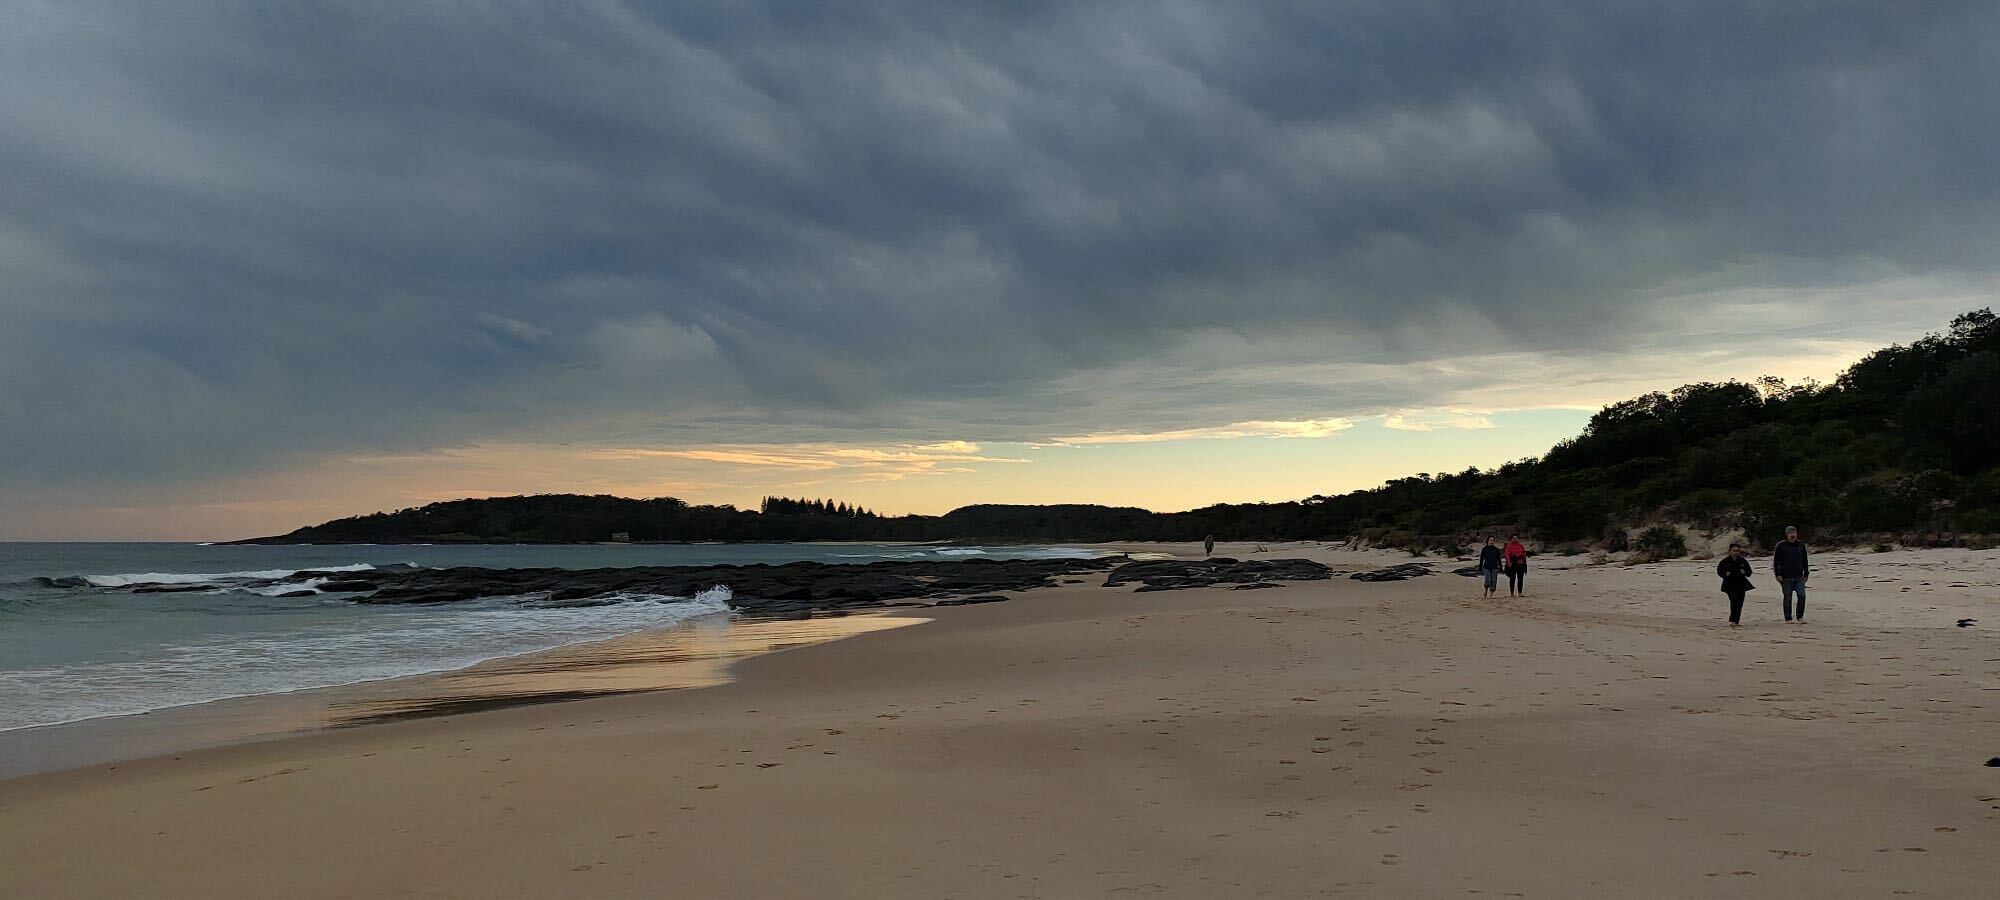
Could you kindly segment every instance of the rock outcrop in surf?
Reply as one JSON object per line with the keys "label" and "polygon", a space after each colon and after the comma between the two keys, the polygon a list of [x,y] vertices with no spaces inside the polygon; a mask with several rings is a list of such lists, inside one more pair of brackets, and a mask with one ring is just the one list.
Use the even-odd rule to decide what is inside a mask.
{"label": "rock outcrop in surf", "polygon": [[[359,572],[352,567],[279,573],[285,577],[247,581],[237,585],[275,596],[335,595],[363,604],[420,605],[503,599],[538,608],[601,605],[650,598],[687,598],[721,585],[733,594],[728,606],[742,614],[775,617],[801,617],[887,607],[961,606],[1005,601],[1008,593],[1083,582],[1082,576],[1105,573],[1104,587],[1137,585],[1140,592],[1223,586],[1241,590],[1275,587],[1288,581],[1329,579],[1335,570],[1304,559],[1135,560],[1121,556],[1096,558],[927,560],[837,564],[804,561],[780,564],[627,567],[590,569],[453,567],[449,568],[391,567]],[[143,580],[105,587],[139,593],[214,590],[210,580],[180,583]]]}

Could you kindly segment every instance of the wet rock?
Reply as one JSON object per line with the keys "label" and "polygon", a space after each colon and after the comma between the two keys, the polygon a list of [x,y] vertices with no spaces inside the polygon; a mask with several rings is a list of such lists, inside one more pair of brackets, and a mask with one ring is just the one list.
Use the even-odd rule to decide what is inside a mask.
{"label": "wet rock", "polygon": [[1293,580],[1324,580],[1332,577],[1333,571],[1324,565],[1305,559],[1275,559],[1244,561],[1223,557],[1201,560],[1155,560],[1132,562],[1119,566],[1108,575],[1104,586],[1113,587],[1138,582],[1140,592],[1184,589],[1217,585],[1250,585]]}
{"label": "wet rock", "polygon": [[331,593],[364,592],[374,591],[378,586],[371,581],[356,579],[347,579],[345,580],[333,580],[325,582],[320,585],[320,591]]}
{"label": "wet rock", "polygon": [[356,602],[375,604],[425,604],[455,602],[485,597],[534,596],[536,604],[585,604],[595,602],[626,602],[635,597],[687,598],[718,585],[731,589],[731,607],[748,616],[802,618],[820,612],[903,606],[928,606],[937,601],[998,602],[1000,593],[1053,586],[1059,578],[1104,571],[1125,560],[1120,559],[895,561],[861,564],[796,563],[713,566],[643,567],[579,570],[450,568],[369,573],[376,590]]}
{"label": "wet rock", "polygon": [[934,606],[958,606],[991,603],[1004,602],[1009,598],[998,595],[979,595],[971,597],[946,599],[935,602]]}
{"label": "wet rock", "polygon": [[1398,581],[1436,574],[1429,563],[1406,563],[1374,570],[1350,574],[1349,579],[1366,582],[1381,582]]}

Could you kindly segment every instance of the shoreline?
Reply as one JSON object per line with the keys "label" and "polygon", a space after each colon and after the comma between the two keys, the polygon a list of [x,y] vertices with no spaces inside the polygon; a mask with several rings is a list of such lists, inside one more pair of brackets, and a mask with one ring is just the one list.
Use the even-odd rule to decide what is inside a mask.
{"label": "shoreline", "polygon": [[[1435,896],[1464,894],[1714,896],[1982,895],[2000,875],[2000,776],[1981,764],[2000,747],[2000,675],[1987,629],[1951,627],[1957,613],[2000,623],[2000,554],[1827,555],[1809,628],[1772,622],[1776,591],[1760,590],[1742,630],[1722,625],[1720,597],[1702,563],[1533,568],[1526,600],[1479,601],[1476,580],[1446,574],[1392,583],[1298,581],[1273,590],[1139,591],[1068,584],[938,614],[933,622],[742,659],[723,685],[408,720],[0,781],[0,843],[20,854],[0,875],[0,893],[31,895],[589,897],[696,896]],[[1356,570],[1409,560],[1408,555],[1272,545],[1272,551]]]}
{"label": "shoreline", "polygon": [[[931,621],[911,614],[913,610],[1005,600],[991,591],[1043,590],[1070,576],[1101,575],[1132,556],[1107,546],[1088,548],[1099,555],[1076,559],[975,559],[923,562],[824,563],[807,561],[759,565],[659,566],[618,569],[549,570],[546,579],[565,587],[631,571],[706,583],[713,572],[746,576],[772,570],[801,572],[812,593],[793,586],[788,600],[753,598],[723,614],[695,618],[669,626],[488,658],[465,666],[278,691],[234,695],[131,712],[0,730],[0,780],[225,746],[287,739],[394,718],[445,716],[491,708],[586,699],[602,695],[705,687],[727,682],[729,664],[753,655],[866,633],[887,616],[907,625]],[[908,571],[959,576],[952,584],[853,582],[851,575]],[[455,578],[489,576],[508,582],[517,570],[465,568]],[[596,687],[612,669],[625,680],[615,689]],[[526,672],[536,676],[501,685],[493,681]],[[347,577],[378,579],[388,572],[341,573]]]}
{"label": "shoreline", "polygon": [[[785,612],[772,616],[733,610],[723,628],[743,636],[713,674],[694,674],[702,657],[683,636],[713,630],[701,619],[521,653],[499,655],[467,666],[282,691],[231,696],[135,712],[0,730],[0,780],[234,745],[287,740],[333,729],[367,726],[335,711],[345,707],[392,706],[433,696],[440,686],[546,660],[567,660],[581,667],[604,666],[607,661],[593,658],[595,650],[651,645],[658,651],[645,665],[681,665],[685,671],[662,676],[659,686],[636,688],[633,693],[705,687],[728,683],[733,665],[763,653],[849,637],[855,631],[841,624],[842,617],[907,619],[912,625],[932,621],[914,614],[923,604],[887,605]],[[1434,554],[1416,558],[1394,548],[1360,548],[1316,542],[1258,542],[1218,545],[1216,556],[1321,558],[1349,569],[1427,562],[1442,576],[1452,577],[1451,564],[1464,560]],[[1102,554],[1098,559],[1125,557],[1194,561],[1204,559],[1199,547],[1173,542],[1128,541],[1068,545]],[[1542,575],[1574,569],[1625,569],[1703,563],[1706,557],[1695,556],[1654,562],[1596,561],[1587,556],[1541,556],[1535,570]],[[581,693],[536,700],[534,693],[561,693],[561,687],[496,693],[489,698],[494,708],[589,698]],[[1951,564],[1958,555],[1976,562],[1984,551],[1961,548],[1923,548],[1931,564]],[[757,649],[750,646],[779,622],[797,623],[786,645]],[[422,713],[421,717],[458,715],[479,705],[467,704],[463,710],[440,708]],[[857,568],[877,563],[812,563],[815,568]],[[539,669],[557,683],[566,679],[560,666]],[[1822,556],[1867,558],[1881,554],[1831,552]]]}
{"label": "shoreline", "polygon": [[904,611],[876,610],[846,616],[783,620],[731,616],[722,621],[689,620],[670,626],[483,660],[469,666],[286,691],[242,695],[111,716],[101,716],[0,731],[0,781],[221,748],[290,740],[341,729],[362,728],[389,721],[460,715],[483,710],[572,701],[599,696],[708,687],[728,682],[732,665],[749,658],[894,627],[916,625],[931,621]]}

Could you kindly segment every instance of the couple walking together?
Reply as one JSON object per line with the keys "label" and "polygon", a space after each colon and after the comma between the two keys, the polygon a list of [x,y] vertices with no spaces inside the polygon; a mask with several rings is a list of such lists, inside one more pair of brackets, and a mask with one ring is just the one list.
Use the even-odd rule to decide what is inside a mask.
{"label": "couple walking together", "polygon": [[1488,537],[1480,555],[1480,567],[1484,583],[1484,596],[1490,598],[1496,595],[1498,576],[1504,571],[1508,579],[1509,597],[1523,596],[1525,592],[1524,582],[1527,565],[1527,551],[1517,535],[1513,535],[1504,548],[1495,545],[1494,538]]}
{"label": "couple walking together", "polygon": [[[1805,623],[1806,587],[1810,570],[1806,545],[1801,540],[1796,526],[1787,526],[1785,540],[1777,545],[1773,555],[1773,571],[1781,587],[1783,616],[1786,622]],[[1727,556],[1718,562],[1716,572],[1722,579],[1721,589],[1728,597],[1730,603],[1729,624],[1738,627],[1747,591],[1755,589],[1751,579],[1753,569],[1740,543],[1731,543]],[[1795,594],[1797,598],[1795,619],[1793,600]]]}

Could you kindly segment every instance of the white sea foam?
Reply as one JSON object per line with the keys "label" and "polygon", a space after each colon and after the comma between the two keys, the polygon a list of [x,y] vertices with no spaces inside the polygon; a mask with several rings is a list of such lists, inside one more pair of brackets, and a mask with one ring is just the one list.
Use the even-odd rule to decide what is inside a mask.
{"label": "white sea foam", "polygon": [[316,591],[330,579],[320,577],[317,577],[298,582],[282,582],[275,584],[257,587],[242,587],[241,590],[267,597],[277,597],[284,594],[301,590],[311,590]]}
{"label": "white sea foam", "polygon": [[0,731],[138,713],[231,698],[301,690],[458,669],[491,659],[528,653],[726,614],[733,594],[720,585],[688,598],[633,593],[614,595],[607,606],[537,606],[531,598],[499,598],[428,608],[346,606],[320,611],[310,620],[290,619],[266,630],[192,636],[79,663],[0,671]]}
{"label": "white sea foam", "polygon": [[247,571],[216,573],[133,573],[83,576],[85,581],[96,587],[123,587],[154,584],[203,584],[227,581],[256,581],[288,578],[302,571],[329,572],[356,572],[374,570],[373,564],[358,563],[349,565],[314,567],[310,569],[288,569]]}

